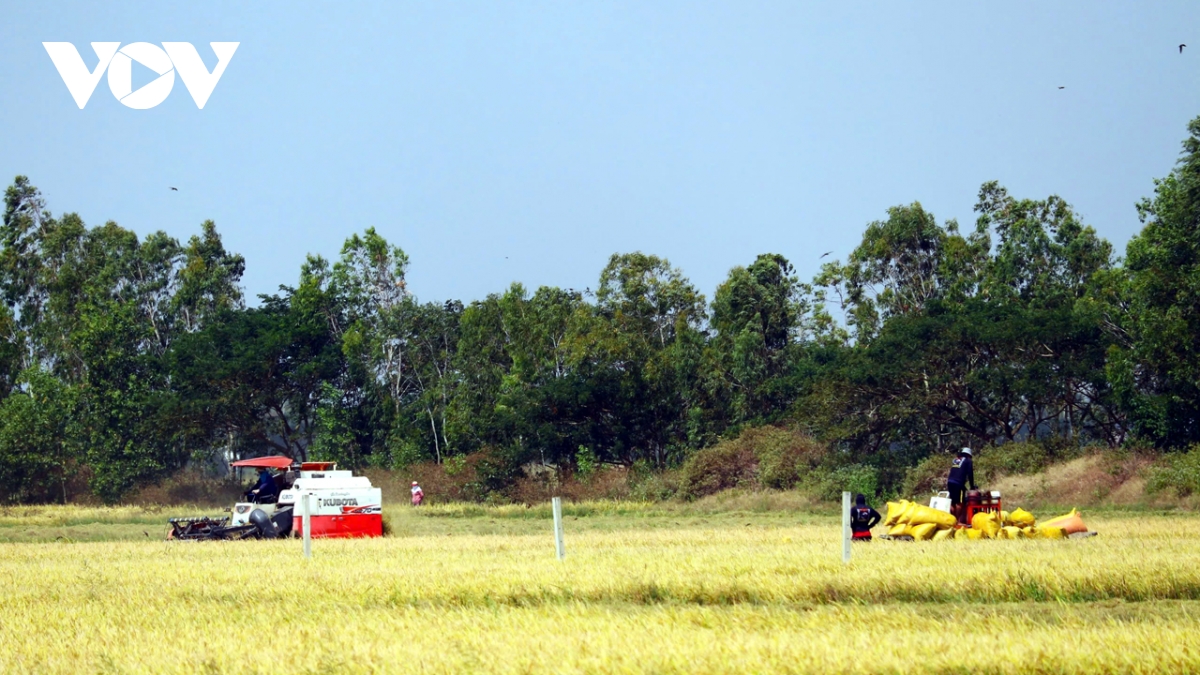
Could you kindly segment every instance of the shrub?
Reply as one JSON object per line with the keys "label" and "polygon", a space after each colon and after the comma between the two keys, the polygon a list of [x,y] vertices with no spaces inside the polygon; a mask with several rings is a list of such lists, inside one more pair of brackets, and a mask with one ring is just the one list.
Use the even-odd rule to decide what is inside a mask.
{"label": "shrub", "polygon": [[584,479],[590,476],[597,468],[599,463],[596,455],[589,447],[581,445],[578,449],[575,459],[578,477]]}
{"label": "shrub", "polygon": [[1147,491],[1153,494],[1168,490],[1172,491],[1179,497],[1185,497],[1200,492],[1200,444],[1191,446],[1187,452],[1168,454],[1150,470],[1147,481]]}
{"label": "shrub", "polygon": [[519,465],[522,455],[516,452],[488,446],[472,454],[447,457],[442,464],[428,461],[413,464],[401,469],[368,468],[363,472],[374,484],[382,489],[385,503],[408,503],[410,498],[410,483],[415,480],[423,487],[426,504],[443,504],[449,502],[473,502],[494,504],[519,503],[540,503],[556,495],[575,500],[602,499],[620,499],[628,496],[631,488],[628,470],[598,463],[585,480],[568,471],[531,463]]}
{"label": "shrub", "polygon": [[758,480],[763,487],[782,489],[792,488],[805,475],[818,469],[826,459],[828,454],[825,445],[806,435],[792,431],[773,427],[762,427],[745,431],[738,439],[753,448],[759,460]]}
{"label": "shrub", "polygon": [[860,464],[853,464],[840,467],[823,474],[821,479],[816,484],[816,493],[819,498],[828,500],[840,498],[842,491],[849,491],[855,494],[864,494],[869,500],[877,495],[879,487],[879,476],[878,469],[874,467]]}
{"label": "shrub", "polygon": [[446,475],[451,477],[461,475],[466,469],[466,455],[456,455],[446,459],[443,463],[444,470]]}
{"label": "shrub", "polygon": [[535,504],[547,501],[557,495],[574,502],[598,500],[615,500],[626,499],[630,496],[631,490],[628,470],[620,466],[598,465],[585,477],[567,472],[562,474],[552,469],[542,472],[530,473],[518,479],[504,492],[513,502],[525,504]]}
{"label": "shrub", "polygon": [[[425,503],[444,503],[450,501],[474,501],[480,498],[475,467],[479,459],[472,455],[448,458],[446,463],[422,462],[411,465],[403,469],[392,470],[368,469],[362,473],[370,478],[374,485],[381,488],[385,503],[407,504],[410,500],[410,483],[415,480],[419,482],[425,494]],[[447,471],[447,465],[453,460],[453,470]]]}
{"label": "shrub", "polygon": [[907,471],[901,486],[901,497],[910,498],[926,496],[944,488],[945,480],[949,470],[952,454],[940,453],[929,456]]}
{"label": "shrub", "polygon": [[1024,441],[1007,443],[997,446],[990,446],[979,452],[975,464],[977,480],[993,480],[1001,475],[1030,474],[1039,472],[1048,466],[1052,458],[1046,446],[1040,443]]}
{"label": "shrub", "polygon": [[630,498],[639,501],[663,501],[675,497],[679,494],[681,487],[680,471],[668,471],[652,472],[640,477],[631,477],[632,481],[630,492]]}
{"label": "shrub", "polygon": [[524,474],[523,467],[532,459],[530,451],[517,445],[511,446],[485,446],[480,451],[469,456],[468,463],[473,464],[476,477],[476,490],[487,499],[496,500]]}
{"label": "shrub", "polygon": [[801,479],[821,466],[828,454],[825,446],[800,432],[774,427],[760,427],[744,430],[738,437],[695,452],[682,466],[681,491],[684,496],[693,499],[735,487],[788,489],[794,487]]}
{"label": "shrub", "polygon": [[564,484],[563,495],[574,501],[611,500],[628,499],[631,492],[628,469],[621,466],[598,466],[583,480],[578,480],[573,476]]}
{"label": "shrub", "polygon": [[720,443],[714,446],[699,450],[685,462],[682,472],[682,491],[687,498],[695,498],[710,495],[723,490],[755,482],[758,465],[758,460],[751,447],[735,440]]}

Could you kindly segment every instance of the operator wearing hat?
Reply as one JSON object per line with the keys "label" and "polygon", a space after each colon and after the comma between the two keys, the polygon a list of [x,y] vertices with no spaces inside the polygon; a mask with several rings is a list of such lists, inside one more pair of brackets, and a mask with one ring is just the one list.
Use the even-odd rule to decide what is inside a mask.
{"label": "operator wearing hat", "polygon": [[972,490],[977,489],[974,476],[972,458],[972,450],[968,447],[963,447],[954,459],[947,480],[947,487],[951,500],[953,510],[964,501],[966,485],[969,485]]}
{"label": "operator wearing hat", "polygon": [[256,484],[248,491],[244,493],[246,497],[254,503],[271,503],[278,496],[278,491],[274,478],[266,467],[260,467]]}
{"label": "operator wearing hat", "polygon": [[412,506],[420,506],[423,500],[424,494],[417,481],[413,481],[411,485],[412,502]]}

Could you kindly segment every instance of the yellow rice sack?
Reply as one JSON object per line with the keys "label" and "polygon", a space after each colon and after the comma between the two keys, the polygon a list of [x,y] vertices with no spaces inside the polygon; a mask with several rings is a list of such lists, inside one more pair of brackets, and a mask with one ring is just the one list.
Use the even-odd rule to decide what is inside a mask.
{"label": "yellow rice sack", "polygon": [[960,528],[953,530],[954,538],[958,540],[966,540],[970,538],[970,528]]}
{"label": "yellow rice sack", "polygon": [[901,514],[909,503],[907,500],[901,500],[897,502],[887,502],[887,514],[884,525],[890,528],[896,524]]}
{"label": "yellow rice sack", "polygon": [[952,540],[955,531],[951,529],[942,529],[935,533],[932,539],[933,541]]}
{"label": "yellow rice sack", "polygon": [[909,502],[901,513],[896,522],[898,524],[909,524],[911,515],[918,505],[917,503]]}
{"label": "yellow rice sack", "polygon": [[972,519],[971,528],[980,531],[984,537],[991,539],[996,538],[1001,526],[998,521],[998,514],[986,512],[976,513]]}
{"label": "yellow rice sack", "polygon": [[912,536],[919,541],[928,540],[932,538],[937,529],[937,525],[934,523],[924,523],[912,526],[911,531]]}
{"label": "yellow rice sack", "polygon": [[1000,529],[999,538],[1006,539],[1018,539],[1024,537],[1024,532],[1019,528],[1015,526],[1005,526]]}
{"label": "yellow rice sack", "polygon": [[888,531],[888,536],[900,536],[908,533],[906,531],[908,528],[908,526],[904,524],[896,524],[891,527]]}
{"label": "yellow rice sack", "polygon": [[1010,520],[1010,512],[1001,510],[1000,515],[1000,521],[1002,526],[1007,526],[1012,524]]}
{"label": "yellow rice sack", "polygon": [[955,517],[951,514],[923,505],[915,505],[910,513],[908,522],[914,525],[931,524],[944,528],[953,527],[957,522]]}
{"label": "yellow rice sack", "polygon": [[1008,518],[1011,524],[1020,527],[1026,527],[1033,526],[1036,521],[1034,515],[1022,508],[1018,508],[1010,514]]}
{"label": "yellow rice sack", "polygon": [[1035,530],[1039,538],[1052,539],[1059,539],[1066,538],[1067,534],[1063,528],[1049,525],[1039,525]]}
{"label": "yellow rice sack", "polygon": [[965,528],[964,530],[967,534],[967,538],[970,540],[976,540],[980,539],[985,538],[983,531],[977,529],[971,528]]}

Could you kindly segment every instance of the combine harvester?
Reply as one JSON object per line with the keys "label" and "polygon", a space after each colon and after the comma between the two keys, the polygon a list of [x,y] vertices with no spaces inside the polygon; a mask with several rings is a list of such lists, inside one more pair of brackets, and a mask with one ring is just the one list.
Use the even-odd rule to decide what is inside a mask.
{"label": "combine harvester", "polygon": [[231,464],[233,468],[275,469],[276,492],[265,499],[236,503],[228,512],[229,516],[171,518],[167,539],[197,540],[269,539],[299,535],[303,530],[304,509],[301,501],[307,497],[312,516],[312,537],[338,538],[383,536],[381,489],[372,486],[368,477],[354,475],[349,470],[338,470],[333,462],[312,462],[298,463],[284,456],[270,456],[238,461]]}

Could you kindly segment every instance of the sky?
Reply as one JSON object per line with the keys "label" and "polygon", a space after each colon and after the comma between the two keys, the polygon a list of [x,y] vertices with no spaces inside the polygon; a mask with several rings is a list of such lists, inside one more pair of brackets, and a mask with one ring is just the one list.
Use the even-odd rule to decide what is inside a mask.
{"label": "sky", "polygon": [[[513,283],[593,290],[610,254],[638,250],[668,258],[710,298],[731,269],[767,252],[786,255],[805,281],[816,273],[826,250],[843,259],[890,206],[918,201],[939,218],[970,226],[979,185],[997,179],[1019,198],[1061,195],[1120,252],[1140,227],[1134,206],[1175,165],[1188,121],[1200,114],[1200,2],[911,3],[693,2],[593,2],[183,3],[22,3],[6,8],[0,27],[0,182],[27,174],[56,214],[77,211],[90,226],[112,220],[142,235],[161,229],[183,241],[213,219],[228,249],[245,255],[247,298],[295,284],[306,254],[336,258],[346,237],[372,226],[411,257],[407,286],[423,301],[478,300]],[[163,104],[145,111],[126,108],[101,80],[84,110],[76,107],[43,42],[72,42],[90,69],[98,62],[88,42],[192,42],[210,70],[217,62],[209,41],[241,43],[206,105],[199,110],[179,78]],[[154,78],[135,64],[134,89]]]}

